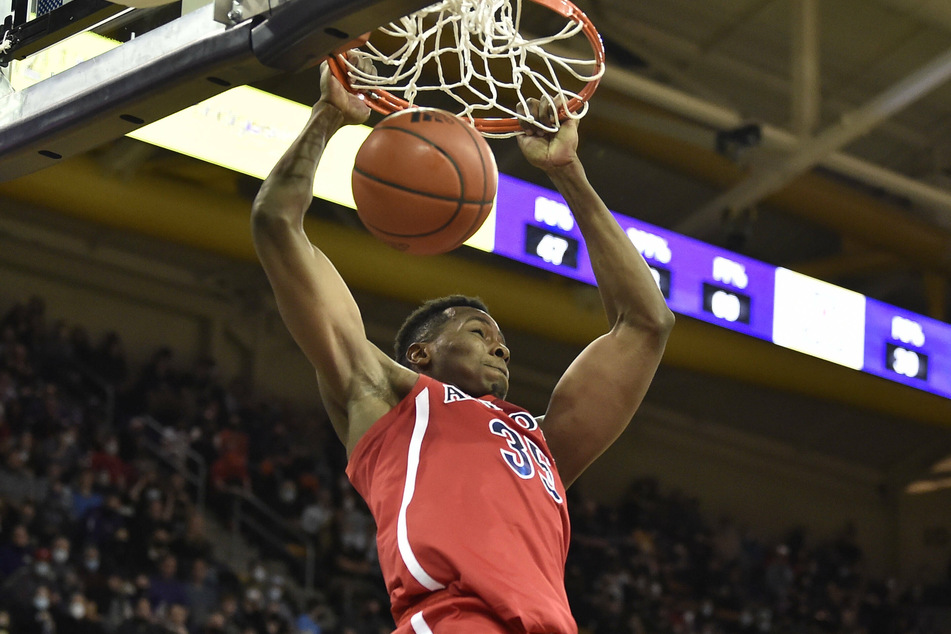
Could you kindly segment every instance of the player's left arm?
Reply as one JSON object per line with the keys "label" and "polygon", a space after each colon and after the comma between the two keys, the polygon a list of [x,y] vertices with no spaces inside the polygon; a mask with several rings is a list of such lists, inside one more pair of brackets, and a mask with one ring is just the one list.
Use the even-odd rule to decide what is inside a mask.
{"label": "player's left arm", "polygon": [[662,357],[674,319],[646,263],[589,182],[577,154],[577,119],[564,121],[556,136],[532,129],[518,139],[520,146],[528,161],[545,171],[567,202],[584,237],[602,301],[611,329],[585,348],[556,385],[542,425],[564,485],[569,486],[623,432],[641,403]]}

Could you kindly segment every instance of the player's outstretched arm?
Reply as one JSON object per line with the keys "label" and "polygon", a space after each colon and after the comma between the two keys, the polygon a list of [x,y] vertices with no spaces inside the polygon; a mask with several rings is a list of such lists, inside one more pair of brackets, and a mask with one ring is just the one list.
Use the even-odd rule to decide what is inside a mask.
{"label": "player's outstretched arm", "polygon": [[[577,155],[577,120],[567,119],[555,136],[530,127],[519,139],[520,148],[529,162],[544,170],[566,200],[584,237],[610,328],[608,332],[590,344],[571,365],[555,387],[543,424],[547,440],[565,485],[569,486],[625,429],[641,402],[660,362],[674,319],[645,262],[588,181]],[[541,109],[540,104],[532,103],[531,108]]]}
{"label": "player's outstretched arm", "polygon": [[252,230],[256,251],[274,291],[283,320],[297,343],[316,369],[321,395],[338,435],[350,451],[368,426],[399,401],[392,388],[396,364],[367,340],[359,309],[344,281],[326,256],[312,244],[304,231],[303,218],[312,200],[316,167],[331,136],[344,125],[360,123],[367,119],[369,110],[362,100],[346,91],[328,71],[325,64],[322,70],[321,95],[304,129],[277,163],[263,184],[254,202],[252,212]]}

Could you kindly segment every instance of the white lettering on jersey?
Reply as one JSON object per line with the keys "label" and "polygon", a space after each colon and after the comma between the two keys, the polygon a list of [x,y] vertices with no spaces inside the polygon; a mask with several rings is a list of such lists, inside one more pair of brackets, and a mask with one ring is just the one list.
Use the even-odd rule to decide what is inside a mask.
{"label": "white lettering on jersey", "polygon": [[455,386],[446,384],[445,386],[445,392],[444,403],[446,404],[468,400],[476,401],[493,410],[497,410],[501,411],[500,407],[489,401],[481,399],[477,399],[467,394]]}
{"label": "white lettering on jersey", "polygon": [[[557,489],[551,463],[539,446],[527,436],[514,429],[501,419],[494,419],[489,422],[489,428],[492,434],[502,437],[506,442],[506,447],[499,449],[501,456],[510,469],[522,480],[531,480],[537,475],[549,496],[558,504],[563,504],[563,499]],[[525,424],[519,419],[519,425]]]}
{"label": "white lettering on jersey", "polygon": [[473,398],[455,386],[446,384],[445,387],[445,397],[444,402],[445,404],[467,400],[473,400]]}
{"label": "white lettering on jersey", "polygon": [[510,417],[524,429],[530,431],[534,430],[538,428],[538,424],[535,418],[526,412],[517,412],[510,414]]}

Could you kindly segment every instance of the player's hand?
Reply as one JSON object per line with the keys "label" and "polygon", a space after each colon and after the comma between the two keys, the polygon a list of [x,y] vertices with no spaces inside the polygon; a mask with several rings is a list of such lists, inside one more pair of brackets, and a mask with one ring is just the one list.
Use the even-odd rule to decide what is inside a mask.
{"label": "player's hand", "polygon": [[[523,121],[521,123],[523,133],[517,137],[519,146],[526,159],[534,166],[546,171],[566,166],[578,160],[577,155],[578,138],[577,129],[577,119],[566,118],[561,124],[557,132],[553,133]],[[535,120],[550,126],[554,119],[555,114],[547,101],[541,101],[533,98],[528,100],[528,112]],[[519,113],[525,112],[520,104]]]}
{"label": "player's hand", "polygon": [[370,109],[362,96],[350,92],[344,88],[331,71],[327,62],[322,62],[321,67],[321,78],[320,82],[321,96],[314,108],[315,110],[322,105],[328,105],[338,109],[343,116],[344,125],[364,123],[370,115]]}

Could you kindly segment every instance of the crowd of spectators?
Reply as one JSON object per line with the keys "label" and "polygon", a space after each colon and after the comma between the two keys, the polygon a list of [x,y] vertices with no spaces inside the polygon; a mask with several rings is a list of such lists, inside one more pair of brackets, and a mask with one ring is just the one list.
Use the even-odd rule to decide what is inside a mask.
{"label": "crowd of spectators", "polygon": [[[14,304],[0,319],[0,633],[85,634],[291,634],[374,634],[392,630],[386,598],[373,557],[373,527],[365,508],[341,475],[345,458],[335,442],[321,442],[324,421],[294,415],[274,402],[255,400],[249,387],[238,382],[223,386],[210,359],[200,359],[188,371],[176,367],[172,348],[160,347],[142,368],[130,368],[118,333],[107,333],[95,344],[82,326],[49,321],[42,298]],[[304,595],[294,578],[299,569],[265,557],[237,567],[214,544],[205,527],[218,507],[226,525],[229,493],[236,487],[275,502],[275,512],[308,532],[319,545],[315,591]],[[174,465],[188,451],[197,452],[209,466],[209,508],[198,508],[196,490]],[[302,451],[299,437],[289,441],[291,425],[303,426],[315,451]],[[159,447],[160,460],[148,447]]]}
{"label": "crowd of spectators", "polygon": [[949,631],[951,600],[947,585],[925,587],[920,584],[902,584],[893,578],[879,579],[868,575],[862,549],[857,545],[857,527],[847,524],[835,538],[810,545],[805,529],[792,527],[781,541],[767,541],[725,517],[712,522],[700,512],[699,500],[674,492],[662,492],[657,481],[647,478],[634,482],[621,503],[607,508],[587,499],[575,500],[572,516],[573,538],[565,577],[578,623],[594,634],[640,634],[656,632],[718,634],[774,632],[802,634],[936,634]]}
{"label": "crowd of spectators", "polygon": [[[373,521],[344,475],[345,455],[321,412],[299,412],[273,399],[258,398],[249,384],[219,378],[213,359],[201,358],[184,370],[170,347],[159,347],[142,368],[130,368],[118,333],[105,333],[95,345],[82,326],[49,321],[42,299],[14,304],[0,320],[0,633],[187,634],[381,634],[394,628],[376,559]],[[573,533],[566,578],[569,597],[581,630],[590,634],[800,632],[863,634],[930,634],[942,630],[926,607],[950,605],[945,593],[868,577],[852,530],[827,543],[808,545],[803,532],[792,530],[782,543],[763,542],[726,519],[713,523],[701,515],[697,500],[662,490],[655,481],[636,481],[620,506],[605,506],[575,491],[570,492]],[[275,514],[313,540],[317,557],[312,592],[300,591],[302,560],[278,560],[285,552],[259,543],[261,558],[239,567],[231,563],[208,533],[209,521],[228,527],[235,490],[269,501]],[[206,508],[198,507],[196,489],[181,472],[156,459],[155,445],[172,465],[188,466],[188,455],[199,455],[208,467]]]}

